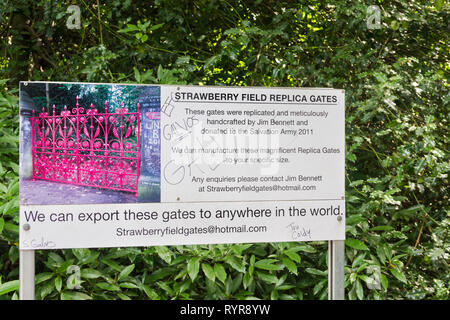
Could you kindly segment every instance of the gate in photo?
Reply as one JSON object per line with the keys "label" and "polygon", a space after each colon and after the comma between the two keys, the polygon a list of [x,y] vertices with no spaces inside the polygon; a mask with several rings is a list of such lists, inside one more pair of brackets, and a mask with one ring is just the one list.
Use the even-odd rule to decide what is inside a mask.
{"label": "gate in photo", "polygon": [[140,150],[140,121],[139,104],[137,104],[137,112],[130,112],[122,105],[112,112],[108,112],[108,105],[106,101],[104,113],[99,113],[92,104],[86,111],[79,104],[77,96],[76,101],[76,107],[69,111],[66,106],[59,116],[55,114],[55,105],[53,105],[53,115],[48,115],[44,109],[36,117],[34,111],[31,118],[32,128],[32,157],[33,167],[32,178],[64,183],[116,190],[137,193],[138,189]]}

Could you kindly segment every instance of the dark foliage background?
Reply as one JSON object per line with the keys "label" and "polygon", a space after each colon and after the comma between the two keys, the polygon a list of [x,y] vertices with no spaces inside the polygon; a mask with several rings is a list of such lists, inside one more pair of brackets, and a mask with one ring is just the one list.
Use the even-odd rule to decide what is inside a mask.
{"label": "dark foliage background", "polygon": [[[0,271],[0,299],[18,299],[18,84],[22,80],[76,81],[114,83],[153,83],[255,86],[332,87],[346,89],[347,229],[346,252],[346,297],[350,299],[449,299],[449,199],[448,189],[449,155],[448,151],[449,103],[448,81],[449,71],[449,5],[445,0],[377,1],[335,0],[331,1],[212,1],[140,1],[122,0],[100,1],[0,0]],[[36,298],[44,299],[327,299],[327,243],[313,243],[277,243],[234,245],[219,245],[41,251],[36,252]],[[69,5],[79,5],[82,23],[79,29],[68,29],[66,23],[73,13],[66,12]],[[376,4],[381,11],[381,28],[368,29],[368,8]]]}

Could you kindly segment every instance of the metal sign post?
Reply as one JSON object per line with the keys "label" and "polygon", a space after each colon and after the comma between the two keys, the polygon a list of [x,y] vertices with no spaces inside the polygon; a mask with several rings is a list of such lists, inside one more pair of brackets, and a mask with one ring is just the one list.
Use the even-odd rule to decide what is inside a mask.
{"label": "metal sign post", "polygon": [[328,296],[329,300],[345,300],[345,278],[344,274],[345,252],[345,240],[335,240],[333,241],[329,241],[328,252]]}
{"label": "metal sign post", "polygon": [[19,263],[19,298],[22,300],[35,300],[35,254],[34,250],[20,250]]}

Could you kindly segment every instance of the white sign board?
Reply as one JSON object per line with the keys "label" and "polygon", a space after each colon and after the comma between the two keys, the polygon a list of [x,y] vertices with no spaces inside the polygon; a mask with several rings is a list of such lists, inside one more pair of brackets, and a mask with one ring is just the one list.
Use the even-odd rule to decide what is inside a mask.
{"label": "white sign board", "polygon": [[[177,86],[158,86],[132,86],[142,91],[140,115],[140,166],[137,196],[129,193],[121,198],[116,196],[122,191],[34,179],[21,178],[20,249],[40,249],[205,244],[259,242],[345,240],[345,118],[344,114],[345,96],[343,90],[325,89]],[[21,143],[27,139],[25,127],[27,119],[21,119]],[[21,173],[27,158],[27,151],[21,149]],[[118,96],[117,85],[111,85],[111,100]],[[95,158],[91,153],[90,161],[96,160],[101,165],[110,161]],[[153,88],[152,99],[145,97],[147,87]],[[146,110],[142,110],[145,101],[153,101]],[[84,97],[87,102],[89,95],[84,83]],[[26,98],[21,93],[21,109]],[[33,196],[42,187],[42,195]],[[62,193],[58,197],[48,190]],[[81,194],[74,200],[69,200],[77,193]],[[53,156],[58,160],[68,155]],[[110,169],[102,169],[106,177]],[[29,87],[43,83],[28,83]],[[158,197],[150,198],[157,190]],[[33,165],[37,156],[33,153]],[[149,180],[153,184],[149,191]],[[77,84],[64,84],[69,87]]]}

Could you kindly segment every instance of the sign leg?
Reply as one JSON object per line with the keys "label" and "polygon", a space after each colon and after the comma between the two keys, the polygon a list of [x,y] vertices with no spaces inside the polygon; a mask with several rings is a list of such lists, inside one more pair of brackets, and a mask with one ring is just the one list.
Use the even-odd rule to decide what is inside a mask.
{"label": "sign leg", "polygon": [[21,300],[35,300],[35,254],[34,250],[20,250],[19,263],[19,296]]}
{"label": "sign leg", "polygon": [[328,256],[328,296],[329,300],[345,300],[345,278],[344,274],[345,256],[345,240],[336,240],[334,241],[329,241]]}

